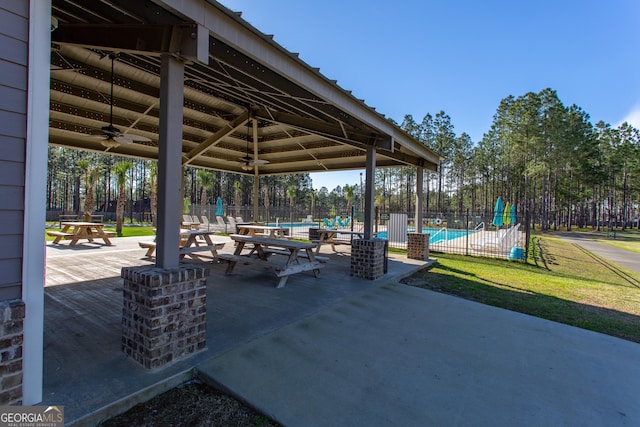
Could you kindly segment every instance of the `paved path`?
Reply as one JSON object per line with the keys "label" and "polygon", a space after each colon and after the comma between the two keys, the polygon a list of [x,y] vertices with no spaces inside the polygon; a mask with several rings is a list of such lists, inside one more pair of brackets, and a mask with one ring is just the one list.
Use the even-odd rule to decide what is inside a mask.
{"label": "paved path", "polygon": [[239,346],[224,354],[199,364],[197,369],[206,381],[228,390],[286,426],[437,426],[452,425],[493,426],[640,426],[640,345],[613,337],[470,301],[460,298],[399,284],[386,284],[341,301],[327,309]]}
{"label": "paved path", "polygon": [[593,237],[584,233],[557,233],[553,235],[564,238],[563,239],[580,246],[606,260],[619,265],[634,272],[640,273],[640,254],[611,246],[607,244],[596,241]]}

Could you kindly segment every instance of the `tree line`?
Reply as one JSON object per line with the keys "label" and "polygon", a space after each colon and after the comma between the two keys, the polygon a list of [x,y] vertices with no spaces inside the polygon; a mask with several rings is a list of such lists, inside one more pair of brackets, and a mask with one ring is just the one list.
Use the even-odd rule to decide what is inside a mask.
{"label": "tree line", "polygon": [[[419,124],[408,114],[400,126],[412,136],[445,158],[437,172],[427,174],[425,185],[427,209],[439,212],[491,212],[498,196],[515,205],[518,212],[529,215],[533,224],[537,224],[543,229],[578,226],[583,227],[619,226],[624,228],[637,223],[640,195],[640,159],[638,130],[626,122],[615,128],[601,120],[592,125],[589,115],[577,105],[565,106],[553,89],[545,89],[537,93],[531,92],[518,97],[509,96],[500,102],[490,128],[475,145],[467,133],[456,135],[450,117],[442,111],[434,116],[427,114]],[[387,195],[391,209],[403,208],[403,198],[392,200],[392,192],[385,190],[380,195]],[[406,193],[411,191],[411,171],[405,171]],[[378,171],[384,182],[388,171]],[[403,175],[402,171],[394,171],[391,176]]]}
{"label": "tree line", "polygon": [[[475,143],[466,132],[457,135],[451,119],[444,111],[425,115],[419,123],[409,114],[399,125],[404,131],[443,157],[437,171],[425,173],[424,184],[425,211],[437,214],[472,212],[490,216],[498,196],[515,205],[519,214],[526,214],[543,229],[578,226],[630,226],[637,223],[640,191],[639,131],[627,123],[615,128],[601,121],[593,125],[588,114],[577,105],[565,106],[554,90],[545,89],[538,93],[531,92],[518,97],[509,96],[500,102],[489,130]],[[47,189],[47,210],[52,211],[84,213],[93,212],[116,212],[118,217],[154,211],[156,177],[155,162],[51,146],[49,150],[49,163]],[[309,174],[260,176],[260,189],[257,201],[266,220],[296,209],[320,217],[340,214],[362,205],[363,189],[359,183],[348,183],[330,190],[324,187],[314,189]],[[219,196],[225,206],[253,206],[253,177],[186,167],[183,179],[185,205],[214,205]],[[415,207],[416,170],[410,167],[376,169],[375,205],[383,211],[412,213]]]}

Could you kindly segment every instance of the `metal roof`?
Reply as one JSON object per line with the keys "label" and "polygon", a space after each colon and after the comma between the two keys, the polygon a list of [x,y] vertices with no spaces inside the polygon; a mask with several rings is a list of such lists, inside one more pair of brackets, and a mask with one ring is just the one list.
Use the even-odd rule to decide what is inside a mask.
{"label": "metal roof", "polygon": [[[160,54],[167,53],[185,56],[183,139],[182,144],[183,164],[238,173],[255,174],[253,168],[243,168],[245,155],[270,162],[259,167],[259,175],[356,169],[364,169],[367,146],[376,146],[376,167],[420,166],[434,171],[440,157],[412,138],[380,114],[275,42],[272,37],[262,33],[243,20],[240,15],[213,1],[191,0],[52,0],[52,15],[57,21],[57,28],[52,31],[50,144],[150,159],[158,159]],[[91,135],[110,122],[111,61],[108,56],[117,53],[113,66],[113,125],[123,132],[146,137],[151,141],[138,141],[107,147]],[[180,51],[176,36],[195,37],[203,29],[208,40],[208,63],[188,59],[196,55]]]}

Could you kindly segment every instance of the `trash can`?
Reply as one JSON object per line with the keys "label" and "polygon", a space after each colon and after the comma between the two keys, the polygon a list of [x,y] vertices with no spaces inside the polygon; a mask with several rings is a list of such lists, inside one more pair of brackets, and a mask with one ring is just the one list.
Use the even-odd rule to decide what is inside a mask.
{"label": "trash can", "polygon": [[308,236],[309,240],[314,241],[316,241],[320,239],[319,228],[317,227],[310,227],[308,231]]}
{"label": "trash can", "polygon": [[525,253],[523,248],[519,247],[513,247],[510,252],[508,259],[511,260],[525,260]]}

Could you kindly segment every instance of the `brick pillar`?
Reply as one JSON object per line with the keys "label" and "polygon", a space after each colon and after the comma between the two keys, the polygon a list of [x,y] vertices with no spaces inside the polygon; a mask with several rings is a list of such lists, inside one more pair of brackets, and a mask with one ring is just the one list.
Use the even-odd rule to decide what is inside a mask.
{"label": "brick pillar", "polygon": [[23,320],[25,316],[25,303],[21,300],[17,299],[0,302],[0,405],[22,405],[22,392],[23,366],[22,362],[23,346]]}
{"label": "brick pillar", "polygon": [[385,250],[388,241],[382,239],[353,239],[351,247],[351,258],[350,275],[373,280],[383,276],[385,272],[386,255]]}
{"label": "brick pillar", "polygon": [[122,348],[125,353],[147,369],[158,368],[204,349],[206,345],[206,277],[209,272],[208,268],[192,264],[182,264],[178,267],[169,269],[159,268],[154,266],[122,267],[121,276],[124,280],[122,334]]}
{"label": "brick pillar", "polygon": [[407,258],[413,259],[424,260],[429,260],[429,244],[430,234],[426,233],[408,233],[408,237]]}

